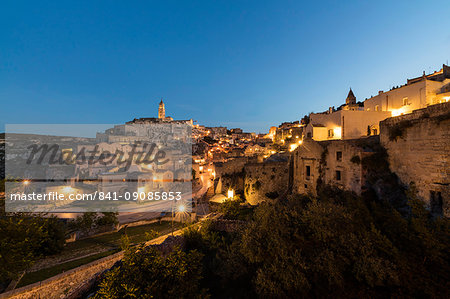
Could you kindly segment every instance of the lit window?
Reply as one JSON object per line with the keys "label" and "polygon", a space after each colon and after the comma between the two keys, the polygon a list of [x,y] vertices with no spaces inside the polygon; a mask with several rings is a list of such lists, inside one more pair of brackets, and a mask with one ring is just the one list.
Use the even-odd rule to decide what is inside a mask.
{"label": "lit window", "polygon": [[329,138],[334,137],[334,130],[333,129],[329,129],[328,132],[328,136]]}

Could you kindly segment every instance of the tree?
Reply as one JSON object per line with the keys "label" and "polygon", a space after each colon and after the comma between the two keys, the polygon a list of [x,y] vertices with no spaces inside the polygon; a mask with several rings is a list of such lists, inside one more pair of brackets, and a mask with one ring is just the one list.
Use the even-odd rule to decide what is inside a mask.
{"label": "tree", "polygon": [[201,262],[202,255],[196,251],[192,251],[187,253],[177,249],[173,251],[164,257],[155,249],[151,247],[139,247],[137,250],[132,248],[127,250],[121,264],[107,272],[104,278],[100,283],[100,287],[94,298],[193,298],[200,297],[203,291],[199,289],[199,282],[201,278]]}
{"label": "tree", "polygon": [[243,236],[241,246],[243,255],[257,268],[254,283],[257,292],[264,297],[290,297],[294,296],[315,297],[377,297],[382,296],[405,297],[432,297],[445,298],[449,295],[446,278],[449,272],[449,240],[448,221],[441,219],[433,222],[421,205],[412,207],[413,212],[411,218],[405,219],[387,202],[357,197],[349,193],[336,190],[329,190],[319,195],[318,199],[304,196],[280,199],[272,203],[265,203],[256,209],[254,216]]}
{"label": "tree", "polygon": [[100,217],[95,218],[95,224],[98,226],[109,226],[118,224],[118,213],[116,212],[102,212],[102,216]]}
{"label": "tree", "polygon": [[58,253],[63,249],[65,242],[65,226],[55,216],[47,217],[42,217],[42,215],[24,214],[15,214],[13,215],[0,218],[0,234],[1,238],[0,247],[0,280],[5,281],[9,279],[15,279],[23,271],[30,267],[36,259],[46,255],[50,255]]}

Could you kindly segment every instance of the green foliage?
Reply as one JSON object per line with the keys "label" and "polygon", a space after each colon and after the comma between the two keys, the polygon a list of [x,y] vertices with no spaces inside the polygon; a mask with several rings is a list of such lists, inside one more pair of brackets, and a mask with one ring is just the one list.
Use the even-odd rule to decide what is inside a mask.
{"label": "green foliage", "polygon": [[15,214],[17,215],[2,217],[0,219],[0,234],[1,238],[0,247],[0,280],[15,279],[23,271],[32,265],[35,260],[42,256],[59,253],[63,249],[65,242],[65,226],[55,217],[44,217],[33,215],[25,215]]}
{"label": "green foliage", "polygon": [[219,207],[219,212],[223,214],[223,218],[228,219],[234,220],[238,219],[240,212],[240,200],[234,199],[226,199]]}
{"label": "green foliage", "polygon": [[117,225],[118,223],[118,213],[116,212],[102,212],[103,217],[96,217],[94,221],[96,226],[104,226]]}
{"label": "green foliage", "polygon": [[254,286],[261,297],[378,297],[382,296],[399,297],[448,297],[447,278],[449,271],[449,222],[445,219],[432,220],[427,211],[411,197],[412,216],[406,219],[386,202],[374,201],[337,190],[329,190],[320,195],[318,199],[306,197],[294,197],[260,205],[242,238],[241,250],[244,255],[256,269]]}
{"label": "green foliage", "polygon": [[145,231],[145,235],[146,241],[149,241],[154,239],[158,237],[161,234],[157,231],[152,229],[150,231],[146,232]]}
{"label": "green foliage", "polygon": [[130,249],[125,252],[125,256],[120,265],[107,272],[104,278],[100,284],[100,288],[94,298],[193,298],[200,297],[203,291],[199,289],[199,282],[201,278],[201,261],[202,255],[196,251],[191,251],[187,253],[177,249],[164,257],[155,249],[150,247],[145,248],[141,247],[137,249]]}
{"label": "green foliage", "polygon": [[97,213],[93,212],[86,212],[81,215],[78,216],[72,224],[72,228],[80,230],[84,232],[91,230],[96,221],[97,217]]}

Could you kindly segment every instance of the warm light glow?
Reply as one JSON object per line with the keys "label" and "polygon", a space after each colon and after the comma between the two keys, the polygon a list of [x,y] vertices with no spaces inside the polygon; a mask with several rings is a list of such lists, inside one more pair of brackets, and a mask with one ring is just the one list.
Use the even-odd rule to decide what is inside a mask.
{"label": "warm light glow", "polygon": [[179,204],[177,207],[177,212],[182,213],[184,213],[186,210],[186,206],[182,204]]}
{"label": "warm light glow", "polygon": [[28,180],[24,180],[23,183],[25,185],[29,185],[30,181]]}
{"label": "warm light glow", "polygon": [[234,190],[230,189],[227,194],[229,199],[232,199],[234,196]]}
{"label": "warm light glow", "polygon": [[300,145],[304,142],[301,140],[299,140],[298,143]]}
{"label": "warm light glow", "polygon": [[199,166],[199,171],[202,172],[203,170],[203,166]]}
{"label": "warm light glow", "polygon": [[391,110],[391,114],[393,117],[402,115],[406,113],[407,113],[406,108],[404,107],[400,107],[402,108],[396,109]]}
{"label": "warm light glow", "polygon": [[70,186],[66,186],[64,187],[63,188],[63,192],[68,193],[73,191],[73,188]]}
{"label": "warm light glow", "polygon": [[290,150],[291,152],[295,150],[298,146],[298,144],[290,144],[289,152]]}
{"label": "warm light glow", "polygon": [[342,136],[342,129],[341,127],[337,127],[333,129],[334,137],[337,138],[341,138]]}

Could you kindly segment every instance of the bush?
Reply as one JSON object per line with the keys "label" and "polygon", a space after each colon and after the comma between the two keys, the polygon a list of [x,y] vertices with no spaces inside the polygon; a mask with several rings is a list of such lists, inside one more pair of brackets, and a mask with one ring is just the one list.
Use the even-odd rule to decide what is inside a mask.
{"label": "bush", "polygon": [[155,249],[150,247],[141,247],[137,250],[132,248],[127,250],[121,264],[107,272],[100,284],[99,289],[94,298],[191,298],[198,297],[205,291],[199,290],[199,284],[201,277],[201,263],[202,255],[196,251],[191,251],[187,253],[177,249],[173,251],[164,257]]}

